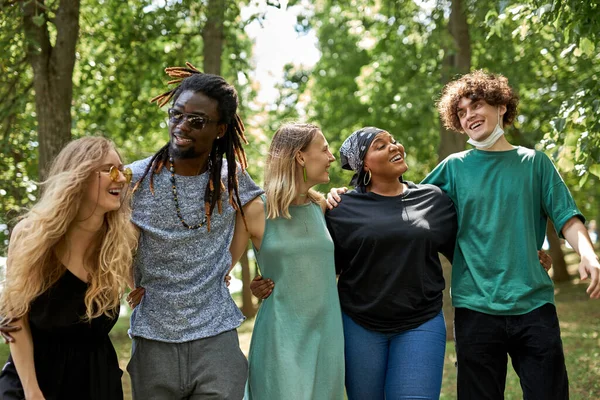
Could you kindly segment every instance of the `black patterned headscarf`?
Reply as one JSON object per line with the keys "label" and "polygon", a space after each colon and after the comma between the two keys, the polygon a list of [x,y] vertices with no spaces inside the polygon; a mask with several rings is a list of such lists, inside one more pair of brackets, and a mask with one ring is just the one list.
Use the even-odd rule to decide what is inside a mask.
{"label": "black patterned headscarf", "polygon": [[340,148],[340,159],[343,169],[350,170],[355,172],[349,184],[356,187],[359,186],[364,186],[364,177],[365,173],[364,168],[364,158],[371,143],[378,134],[385,131],[379,128],[373,127],[364,127],[354,132],[345,140]]}

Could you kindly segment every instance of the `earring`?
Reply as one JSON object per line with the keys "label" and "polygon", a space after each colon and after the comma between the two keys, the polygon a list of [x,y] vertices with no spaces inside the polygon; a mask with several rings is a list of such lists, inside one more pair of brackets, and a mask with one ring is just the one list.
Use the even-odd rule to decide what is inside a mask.
{"label": "earring", "polygon": [[307,182],[307,174],[305,166],[303,166],[303,178],[304,182]]}
{"label": "earring", "polygon": [[[370,170],[368,170],[366,174],[363,177],[363,182],[364,186],[366,186],[370,183],[372,176]],[[368,180],[367,178],[368,175]]]}

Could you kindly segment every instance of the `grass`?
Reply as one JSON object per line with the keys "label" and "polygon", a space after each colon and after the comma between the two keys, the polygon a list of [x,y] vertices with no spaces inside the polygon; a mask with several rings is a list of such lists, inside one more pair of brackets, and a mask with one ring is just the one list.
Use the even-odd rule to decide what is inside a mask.
{"label": "grass", "polygon": [[[556,285],[556,302],[559,317],[570,384],[570,399],[575,400],[600,399],[600,308],[597,301],[590,300],[585,292],[588,283],[581,283],[576,279],[572,281]],[[121,317],[111,333],[111,337],[119,356],[120,365],[124,372],[123,379],[123,385],[126,399],[131,399],[131,390],[129,377],[125,369],[129,359],[131,343],[127,335],[127,330],[129,322],[127,317]],[[447,346],[441,399],[447,400],[456,399],[456,369],[454,365],[456,357],[453,341],[448,341]],[[510,400],[522,399],[519,380],[509,364],[505,395],[505,399]],[[242,348],[247,353],[254,320],[248,320],[239,328],[240,344]],[[567,262],[572,263],[569,269],[572,275],[576,274],[577,265],[574,257],[568,255]],[[0,359],[4,360],[8,355],[8,346],[0,343]],[[452,322],[451,308],[447,306],[444,311],[448,322]]]}

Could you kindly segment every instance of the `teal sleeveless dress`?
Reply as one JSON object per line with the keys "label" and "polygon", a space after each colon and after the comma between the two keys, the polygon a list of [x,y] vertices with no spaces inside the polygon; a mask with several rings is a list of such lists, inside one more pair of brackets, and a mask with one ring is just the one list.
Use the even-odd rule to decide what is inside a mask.
{"label": "teal sleeveless dress", "polygon": [[277,400],[281,399],[308,400],[344,399],[344,339],[339,298],[337,293],[334,260],[334,245],[327,229],[322,211],[318,204],[309,204],[290,207],[291,219],[279,218],[266,220],[264,234],[260,250],[255,250],[256,258],[263,276],[276,282],[271,296],[263,301],[256,318],[249,353],[249,376],[245,396],[245,400]]}

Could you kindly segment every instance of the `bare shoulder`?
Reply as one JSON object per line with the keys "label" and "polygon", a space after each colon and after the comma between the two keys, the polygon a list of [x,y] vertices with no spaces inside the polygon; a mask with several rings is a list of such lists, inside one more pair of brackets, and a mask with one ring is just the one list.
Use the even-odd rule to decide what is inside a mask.
{"label": "bare shoulder", "polygon": [[261,226],[264,226],[265,215],[264,204],[263,199],[259,196],[250,201],[243,207],[244,215],[247,224],[252,236],[256,236],[257,232],[259,232]]}
{"label": "bare shoulder", "polygon": [[243,207],[244,213],[247,217],[253,218],[264,214],[264,204],[263,200],[259,195],[250,201]]}
{"label": "bare shoulder", "polygon": [[243,207],[245,224],[241,221],[241,216],[238,211],[238,222],[240,226],[244,225],[247,229],[251,238],[256,238],[260,237],[262,240],[262,232],[264,232],[265,220],[264,200],[259,196],[250,201]]}

